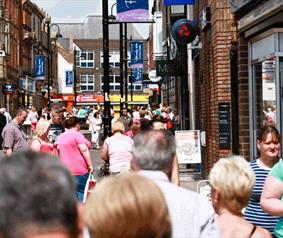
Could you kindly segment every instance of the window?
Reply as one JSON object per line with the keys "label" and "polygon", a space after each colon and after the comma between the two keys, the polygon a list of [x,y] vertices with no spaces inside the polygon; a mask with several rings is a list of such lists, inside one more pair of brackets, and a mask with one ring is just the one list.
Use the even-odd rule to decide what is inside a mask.
{"label": "window", "polygon": [[76,62],[76,67],[80,67],[80,61],[81,51],[77,49],[76,48],[75,54],[76,52],[76,56],[75,59],[76,57],[75,61],[76,60],[75,64]]}
{"label": "window", "polygon": [[[110,82],[109,88],[110,86],[110,91],[119,91],[120,89],[120,75],[110,75],[109,78],[109,84]],[[104,78],[105,77],[101,76],[101,91],[103,90],[103,86]]]}
{"label": "window", "polygon": [[[109,56],[109,63],[110,67],[115,68],[119,68],[120,66],[120,52],[118,51],[110,51],[109,54],[110,58]],[[103,53],[101,50],[100,54],[101,62],[101,67],[103,67]],[[130,58],[130,52],[128,52],[128,61]],[[130,60],[128,63],[128,67],[130,67]]]}
{"label": "window", "polygon": [[80,59],[79,57],[80,67],[83,68],[94,68],[94,51],[84,51],[84,50],[80,52]]}
{"label": "window", "polygon": [[86,74],[88,75],[80,75],[80,91],[94,91],[94,75]]}
{"label": "window", "polygon": [[[142,89],[142,85],[139,81],[139,83],[135,83],[134,80],[134,76],[129,75],[128,78],[128,83],[129,81],[128,86],[128,90],[131,91],[133,85],[133,91],[141,91]],[[131,78],[132,76],[133,83],[132,87],[131,85]]]}

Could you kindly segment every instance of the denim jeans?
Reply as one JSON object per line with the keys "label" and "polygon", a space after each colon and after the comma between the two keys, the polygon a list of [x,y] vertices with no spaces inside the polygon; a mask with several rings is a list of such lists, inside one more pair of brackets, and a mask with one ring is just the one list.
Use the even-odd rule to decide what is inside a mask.
{"label": "denim jeans", "polygon": [[86,174],[79,176],[75,176],[75,178],[77,182],[77,191],[76,193],[79,201],[82,202],[83,202],[84,192],[84,191],[88,177],[89,177],[89,173],[86,173]]}

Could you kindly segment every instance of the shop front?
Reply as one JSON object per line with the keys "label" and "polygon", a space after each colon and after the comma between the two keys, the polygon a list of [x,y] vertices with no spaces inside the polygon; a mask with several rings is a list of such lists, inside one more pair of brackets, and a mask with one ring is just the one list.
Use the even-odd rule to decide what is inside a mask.
{"label": "shop front", "polygon": [[245,7],[249,7],[250,11],[244,15],[239,17],[238,13],[240,8],[236,9],[235,13],[239,34],[248,43],[248,79],[249,101],[249,126],[250,148],[250,158],[254,159],[258,157],[257,144],[257,138],[260,128],[267,123],[275,125],[282,136],[283,134],[283,52],[283,1],[266,1],[253,5],[249,5],[250,0]]}

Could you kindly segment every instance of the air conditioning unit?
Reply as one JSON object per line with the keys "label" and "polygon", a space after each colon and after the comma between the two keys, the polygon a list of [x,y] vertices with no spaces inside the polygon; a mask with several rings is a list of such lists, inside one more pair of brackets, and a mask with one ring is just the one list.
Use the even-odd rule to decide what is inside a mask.
{"label": "air conditioning unit", "polygon": [[0,50],[0,57],[5,57],[6,55],[5,51],[4,50]]}

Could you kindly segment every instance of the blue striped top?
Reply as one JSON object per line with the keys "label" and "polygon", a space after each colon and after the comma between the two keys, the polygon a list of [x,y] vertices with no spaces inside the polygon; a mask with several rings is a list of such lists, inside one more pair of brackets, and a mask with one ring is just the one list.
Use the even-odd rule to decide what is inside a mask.
{"label": "blue striped top", "polygon": [[262,168],[258,166],[257,160],[250,161],[250,165],[255,174],[256,178],[251,197],[250,198],[247,208],[245,210],[244,214],[244,218],[249,221],[253,224],[264,228],[273,233],[274,229],[275,226],[278,220],[278,217],[274,217],[270,215],[263,211],[260,205],[260,199],[264,183],[267,176],[270,171]]}

